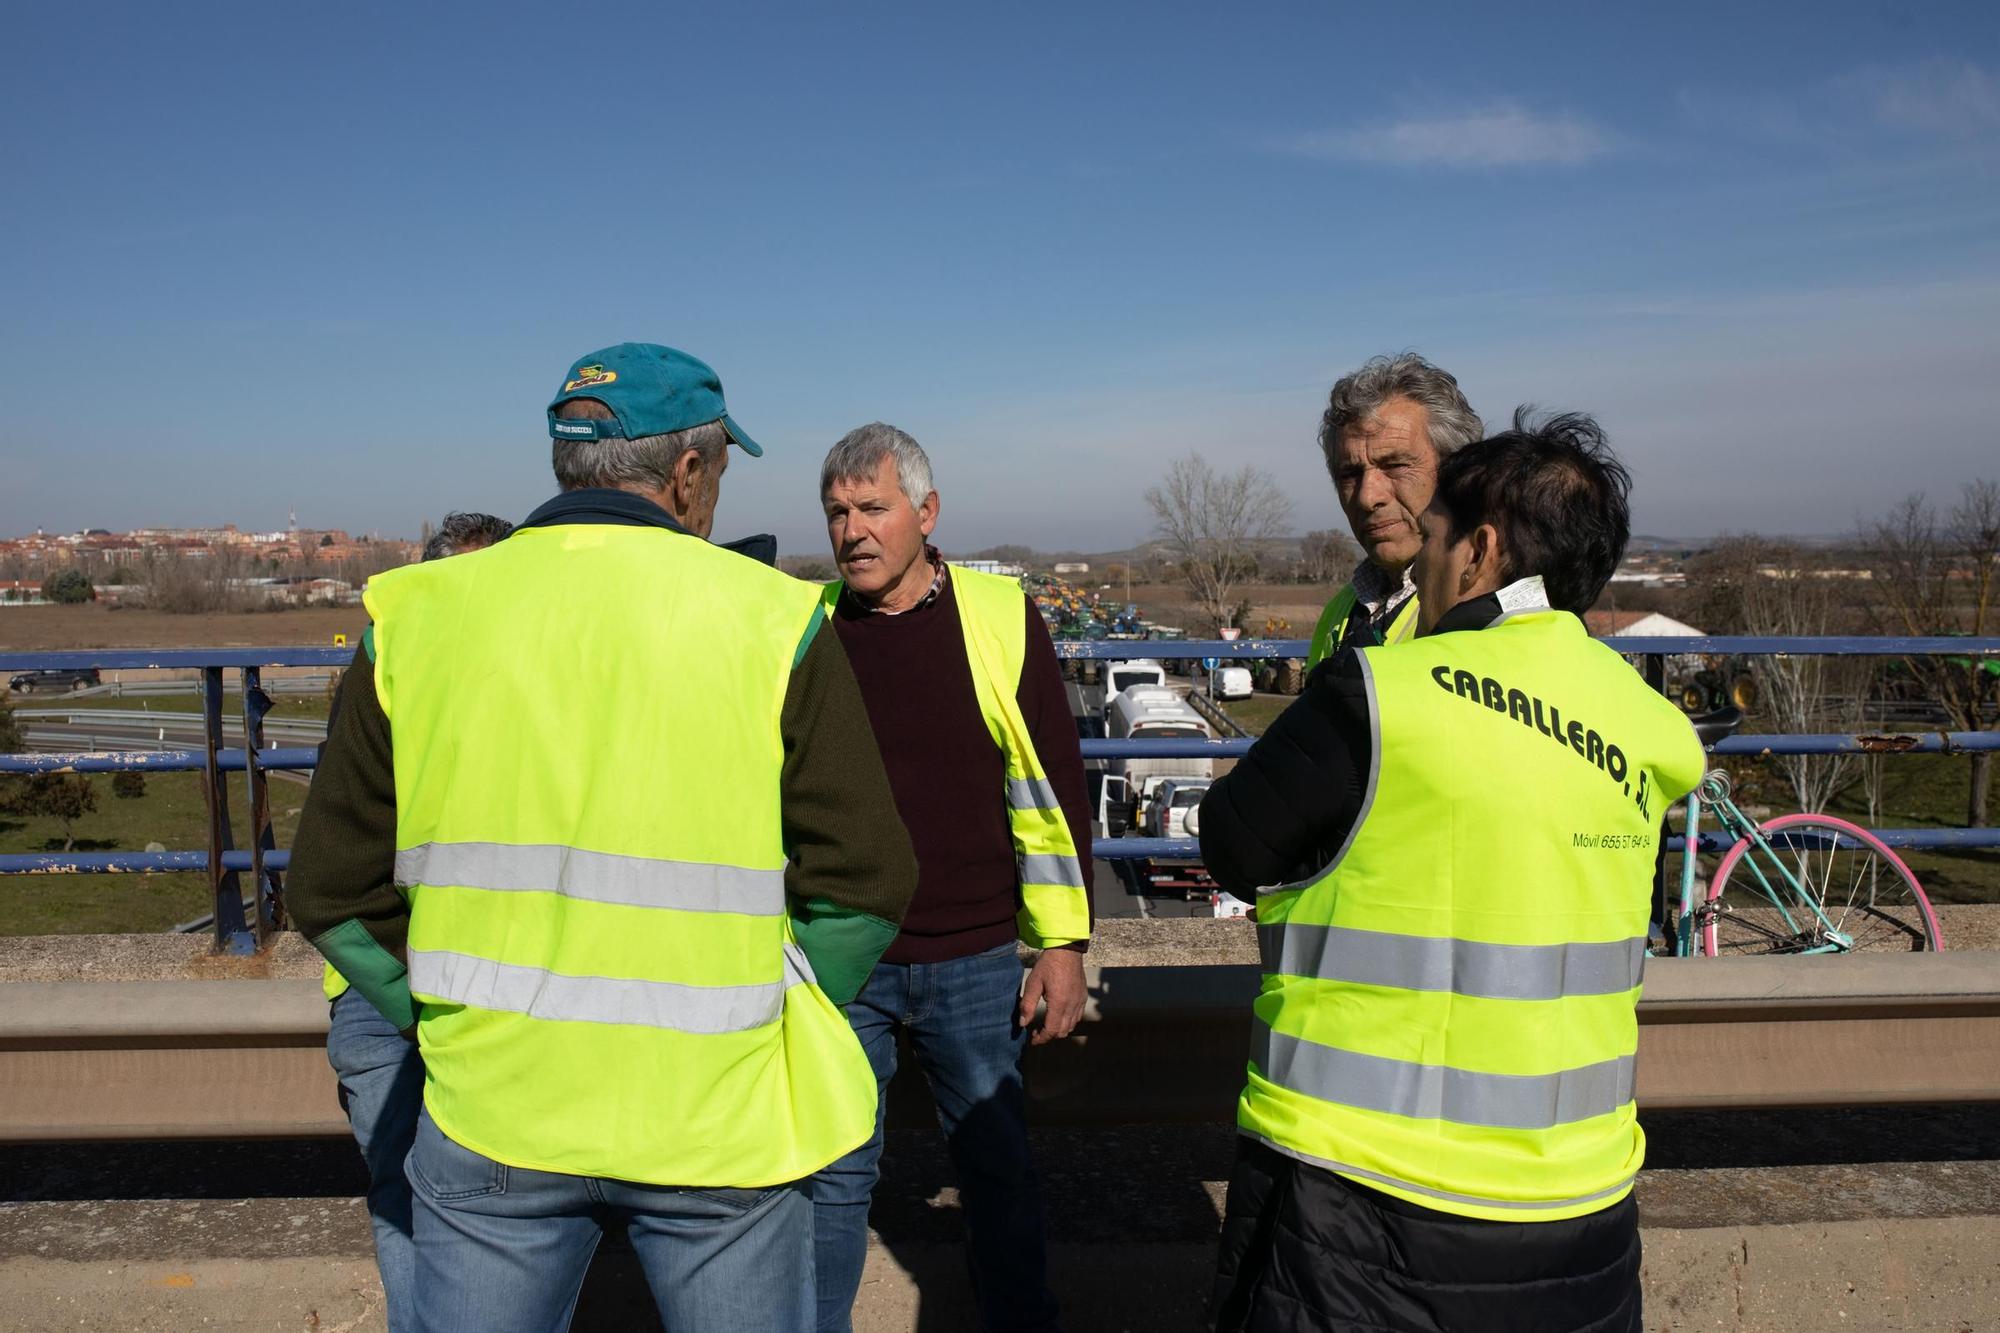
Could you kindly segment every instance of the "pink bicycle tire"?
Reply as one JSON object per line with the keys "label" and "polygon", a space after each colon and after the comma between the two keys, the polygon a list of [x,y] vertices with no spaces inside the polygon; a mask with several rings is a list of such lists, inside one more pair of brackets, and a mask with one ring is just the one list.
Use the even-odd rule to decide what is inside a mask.
{"label": "pink bicycle tire", "polygon": [[[1833,816],[1799,813],[1775,817],[1759,825],[1759,831],[1767,835],[1802,826],[1817,826],[1831,829],[1854,839],[1884,858],[1903,878],[1910,888],[1927,927],[1931,952],[1944,950],[1943,935],[1933,907],[1917,878],[1895,852],[1868,830]],[[1700,929],[1702,952],[1709,957],[1717,957],[1719,949],[1713,907],[1723,896],[1731,873],[1753,844],[1749,838],[1741,838],[1725,853],[1711,880],[1705,901],[1710,908],[1707,921]]]}

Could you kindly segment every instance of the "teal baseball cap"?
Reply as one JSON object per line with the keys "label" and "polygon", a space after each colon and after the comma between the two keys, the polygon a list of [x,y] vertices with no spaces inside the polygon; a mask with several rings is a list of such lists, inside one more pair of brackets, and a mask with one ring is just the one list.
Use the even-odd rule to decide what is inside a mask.
{"label": "teal baseball cap", "polygon": [[[706,363],[682,351],[663,345],[627,342],[594,352],[574,362],[548,409],[550,438],[561,440],[631,439],[671,433],[720,420],[732,441],[753,457],[764,452],[728,415],[718,374]],[[575,398],[592,398],[605,404],[613,414],[614,420],[559,420],[554,413],[561,404]]]}

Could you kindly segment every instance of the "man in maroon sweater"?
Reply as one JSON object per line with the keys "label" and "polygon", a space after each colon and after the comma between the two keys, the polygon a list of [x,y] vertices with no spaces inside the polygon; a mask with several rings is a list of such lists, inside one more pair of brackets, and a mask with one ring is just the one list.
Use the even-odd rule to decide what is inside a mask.
{"label": "man in maroon sweater", "polygon": [[[898,809],[918,854],[919,886],[897,937],[847,1012],[884,1090],[896,1068],[898,1031],[904,1033],[929,1082],[960,1182],[975,1293],[988,1329],[1056,1328],[1056,1303],[1047,1286],[1042,1205],[1027,1138],[1020,1060],[1024,1047],[1066,1037],[1081,1016],[1085,995],[1082,954],[1087,946],[1090,825],[1078,735],[1047,628],[1025,594],[1015,610],[989,577],[950,571],[927,540],[940,513],[928,458],[908,434],[879,423],[855,430],[836,444],[823,465],[821,491],[833,553],[843,580],[832,602],[833,622],[860,685]],[[845,1333],[866,1257],[868,1207],[883,1144],[880,1104],[874,1137],[818,1174],[814,1187],[819,1329]],[[1054,792],[1074,855],[1035,856],[1010,818],[1008,755],[995,738],[1019,732]],[[1021,631],[1018,679],[974,681],[998,656],[969,651],[970,637],[996,629],[996,641]],[[1023,981],[1016,936],[1043,948]],[[1021,867],[1032,866],[1038,886],[1024,896]],[[991,625],[997,607],[1023,622]]]}

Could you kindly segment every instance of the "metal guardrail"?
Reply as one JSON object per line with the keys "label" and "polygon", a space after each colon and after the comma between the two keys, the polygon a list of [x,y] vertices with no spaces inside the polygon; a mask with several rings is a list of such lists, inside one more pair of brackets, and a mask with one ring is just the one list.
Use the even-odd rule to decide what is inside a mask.
{"label": "metal guardrail", "polygon": [[[146,679],[134,681],[115,680],[106,684],[57,692],[59,697],[74,699],[107,698],[140,698],[201,695],[204,684],[198,679]],[[263,683],[267,693],[274,695],[309,695],[325,693],[332,678],[331,671],[310,674],[273,677]],[[42,698],[42,691],[17,691],[16,698]]]}
{"label": "metal guardrail", "polygon": [[[281,874],[289,859],[274,846],[265,773],[313,768],[316,748],[267,746],[264,717],[273,704],[261,678],[265,667],[342,667],[352,660],[350,648],[0,651],[0,672],[47,668],[198,669],[203,696],[203,748],[0,755],[0,772],[203,771],[211,837],[207,851],[0,855],[0,874],[196,871],[208,873],[214,890],[217,949],[252,953],[283,921]],[[1696,637],[1621,637],[1609,645],[1637,662],[1650,684],[1663,689],[1667,658],[1697,654],[2000,657],[2000,638],[1913,637]],[[1715,754],[1843,753],[1966,753],[2000,749],[2000,732],[1931,732],[1888,735],[1737,735],[1710,747]],[[1070,661],[1304,658],[1310,649],[1307,640],[1170,641],[1166,640],[1058,641],[1056,655]],[[1085,740],[1084,758],[1237,756],[1248,750],[1250,739],[1223,740]],[[2000,829],[1876,829],[1891,847],[2000,847]],[[1093,855],[1107,859],[1199,855],[1197,841],[1127,838],[1094,840]],[[253,832],[252,848],[236,851],[228,815],[227,773],[247,773]],[[222,713],[226,670],[240,671],[245,746],[226,747]],[[247,869],[258,889],[246,914],[239,875]],[[1701,850],[1722,850],[1711,835],[1703,835]],[[1668,850],[1680,850],[1681,839],[1669,838]]]}

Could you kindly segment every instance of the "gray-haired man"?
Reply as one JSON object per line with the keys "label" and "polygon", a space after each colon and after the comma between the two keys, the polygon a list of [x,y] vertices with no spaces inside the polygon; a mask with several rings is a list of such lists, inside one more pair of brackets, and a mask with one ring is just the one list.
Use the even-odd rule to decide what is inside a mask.
{"label": "gray-haired man", "polygon": [[1351,531],[1366,555],[1351,580],[1329,601],[1314,631],[1308,670],[1344,647],[1401,641],[1415,634],[1418,603],[1408,572],[1423,542],[1417,519],[1430,505],[1439,463],[1457,448],[1481,438],[1484,427],[1460,390],[1454,376],[1413,352],[1374,358],[1334,384],[1320,427],[1319,443]]}
{"label": "gray-haired man", "polygon": [[[1082,957],[1090,932],[1090,829],[1078,736],[1047,629],[1017,581],[947,565],[927,540],[940,514],[928,459],[914,438],[878,422],[848,433],[822,463],[821,502],[841,580],[826,591],[833,628],[854,669],[900,816],[917,854],[918,885],[900,931],[845,1012],[884,1090],[894,1073],[901,1034],[929,1082],[963,1195],[971,1272],[983,1327],[1045,1331],[1056,1327],[1056,1302],[1047,1284],[1041,1197],[1029,1146],[1020,1062],[1024,1047],[1068,1036],[1081,1015],[1086,993]],[[880,1100],[872,1139],[818,1172],[813,1189],[819,1333],[846,1333],[865,1262],[868,1210],[883,1142]],[[1041,950],[1024,981],[1017,939]]]}

